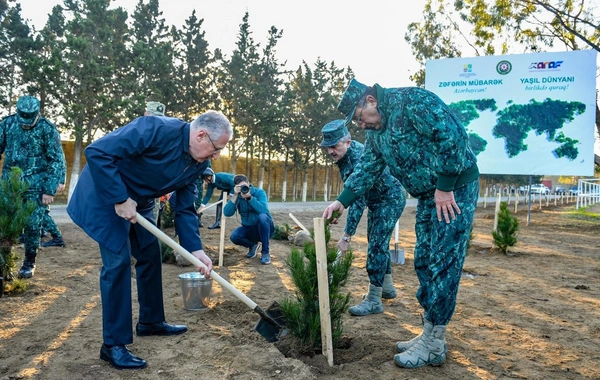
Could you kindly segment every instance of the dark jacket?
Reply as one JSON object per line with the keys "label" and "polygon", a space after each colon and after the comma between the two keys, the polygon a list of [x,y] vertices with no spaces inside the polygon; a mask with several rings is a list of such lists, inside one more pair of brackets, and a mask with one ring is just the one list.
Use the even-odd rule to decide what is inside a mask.
{"label": "dark jacket", "polygon": [[[87,162],[69,202],[67,210],[72,220],[101,245],[115,252],[119,251],[127,241],[131,223],[118,216],[115,211],[114,204],[124,201],[129,197],[138,203],[138,211],[142,214],[153,207],[154,199],[175,190],[177,195],[175,214],[175,221],[181,245],[190,252],[202,249],[194,204],[196,193],[195,181],[208,166],[209,160],[202,163],[195,161],[189,154],[189,142],[190,124],[182,120],[165,117],[149,116],[137,118],[129,124],[110,133],[88,146],[85,151]],[[156,238],[138,224],[134,224],[142,249]]]}

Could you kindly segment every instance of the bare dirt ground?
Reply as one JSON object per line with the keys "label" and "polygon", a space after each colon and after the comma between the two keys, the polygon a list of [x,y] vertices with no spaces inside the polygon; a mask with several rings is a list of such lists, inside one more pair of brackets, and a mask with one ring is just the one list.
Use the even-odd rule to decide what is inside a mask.
{"label": "bare dirt ground", "polygon": [[[397,368],[393,362],[395,341],[411,338],[420,331],[420,310],[414,296],[418,285],[412,261],[414,208],[407,208],[400,222],[400,247],[406,251],[406,265],[394,265],[393,274],[399,297],[385,303],[385,313],[363,317],[346,316],[344,323],[345,334],[350,343],[350,348],[334,350],[334,366],[330,368],[324,355],[285,357],[282,343],[269,343],[253,329],[259,315],[214,282],[210,308],[200,311],[185,311],[178,276],[192,269],[169,264],[163,264],[164,298],[168,322],[187,324],[191,331],[178,337],[136,337],[129,349],[149,362],[147,369],[135,371],[118,371],[99,359],[101,336],[101,310],[98,280],[101,262],[97,244],[72,223],[60,223],[68,248],[46,248],[40,250],[36,274],[25,293],[0,298],[0,379],[316,379],[573,379],[600,379],[600,258],[598,252],[600,220],[575,216],[572,204],[545,207],[541,212],[535,204],[528,227],[525,206],[516,214],[521,224],[518,243],[506,256],[492,249],[493,206],[480,207],[476,213],[475,234],[466,262],[455,315],[448,328],[449,359],[442,367],[411,370]],[[285,262],[291,248],[286,241],[272,241],[272,265],[260,265],[258,258],[247,260],[243,249],[226,240],[224,267],[214,268],[218,273],[264,308],[294,291]],[[352,294],[352,304],[358,303],[368,284],[365,268],[366,216],[352,243],[357,257],[346,290]],[[216,262],[218,257],[219,231],[201,229],[206,249]],[[320,211],[293,213],[306,226],[311,228]],[[294,224],[285,211],[273,212],[276,224]],[[227,231],[237,226],[235,218],[228,218]],[[334,225],[333,236],[338,236],[342,228]],[[204,222],[212,222],[211,214]]]}

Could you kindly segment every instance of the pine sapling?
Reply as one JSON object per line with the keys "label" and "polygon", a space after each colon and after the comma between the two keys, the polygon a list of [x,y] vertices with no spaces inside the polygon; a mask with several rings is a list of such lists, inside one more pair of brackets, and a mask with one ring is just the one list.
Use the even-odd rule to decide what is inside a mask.
{"label": "pine sapling", "polygon": [[[13,250],[13,246],[17,244],[20,236],[36,206],[33,201],[23,202],[23,196],[29,187],[28,183],[21,181],[20,177],[22,172],[18,167],[11,168],[10,176],[0,181],[0,277],[6,281],[13,281],[13,272],[16,266],[17,255]],[[0,292],[4,291],[3,287]]]}
{"label": "pine sapling", "polygon": [[[306,243],[301,251],[294,247],[286,260],[286,264],[290,270],[291,276],[296,289],[294,295],[279,302],[291,335],[297,339],[297,345],[301,351],[311,353],[318,352],[321,348],[321,326],[319,306],[316,249],[314,243]],[[333,348],[340,346],[343,329],[342,321],[344,313],[347,311],[350,299],[350,293],[343,294],[341,289],[346,283],[352,263],[353,257],[351,251],[337,259],[337,247],[327,247],[327,262],[332,340]],[[325,222],[326,244],[330,239],[329,219]],[[332,218],[340,216],[337,212]]]}
{"label": "pine sapling", "polygon": [[494,243],[494,245],[498,247],[500,251],[506,254],[509,247],[516,245],[517,241],[516,233],[517,233],[519,225],[517,218],[512,216],[509,210],[506,202],[501,202],[498,214],[498,221],[497,230],[492,232]]}

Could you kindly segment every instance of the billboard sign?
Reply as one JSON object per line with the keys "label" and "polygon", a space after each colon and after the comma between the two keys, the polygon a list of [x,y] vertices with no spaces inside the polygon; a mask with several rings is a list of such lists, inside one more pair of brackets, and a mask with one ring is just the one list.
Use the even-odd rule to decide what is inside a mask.
{"label": "billboard sign", "polygon": [[481,174],[559,175],[592,176],[594,172],[594,141],[596,102],[596,51],[578,51],[538,53],[514,55],[443,59],[427,61],[425,87],[436,94],[450,106],[467,129],[471,146],[477,155]]}

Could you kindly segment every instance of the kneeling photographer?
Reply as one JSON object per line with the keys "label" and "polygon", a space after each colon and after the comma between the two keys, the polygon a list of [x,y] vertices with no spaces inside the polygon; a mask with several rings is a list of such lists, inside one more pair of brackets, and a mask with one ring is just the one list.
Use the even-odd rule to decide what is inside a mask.
{"label": "kneeling photographer", "polygon": [[249,184],[248,178],[244,175],[236,175],[234,178],[234,195],[226,204],[223,212],[225,216],[230,217],[234,215],[237,210],[241,219],[241,226],[235,229],[231,234],[230,239],[234,244],[249,248],[246,257],[251,259],[255,257],[260,247],[261,254],[260,264],[270,264],[269,241],[274,232],[274,224],[267,205],[267,198],[264,190],[256,188]]}

